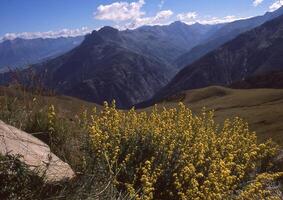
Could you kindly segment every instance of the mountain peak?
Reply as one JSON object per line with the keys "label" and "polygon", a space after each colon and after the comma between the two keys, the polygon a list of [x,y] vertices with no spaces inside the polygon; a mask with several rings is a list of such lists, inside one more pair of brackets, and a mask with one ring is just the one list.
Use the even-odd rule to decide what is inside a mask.
{"label": "mountain peak", "polygon": [[105,26],[98,31],[100,34],[116,34],[120,31],[119,30],[114,28],[110,26]]}
{"label": "mountain peak", "polygon": [[283,14],[283,6],[282,6],[276,10],[272,12],[266,12],[264,16],[267,17],[277,17]]}
{"label": "mountain peak", "polygon": [[197,27],[201,26],[205,26],[205,25],[198,22],[195,23],[190,26],[196,26]]}
{"label": "mountain peak", "polygon": [[200,28],[206,26],[208,26],[203,24],[202,24],[198,22],[192,24],[188,24],[184,22],[180,21],[176,21],[171,24],[170,25],[170,26],[177,27],[186,27],[188,26],[196,28]]}
{"label": "mountain peak", "polygon": [[106,26],[102,28],[98,31],[98,33],[102,38],[113,41],[119,41],[121,40],[119,32],[119,30],[114,28],[110,26]]}
{"label": "mountain peak", "polygon": [[182,26],[186,25],[187,27],[187,24],[181,21],[176,21],[172,23],[171,22],[170,26]]}
{"label": "mountain peak", "polygon": [[94,30],[92,33],[85,36],[85,40],[83,41],[82,45],[87,44],[87,45],[92,44],[100,44],[104,42],[103,38],[102,38],[98,32],[99,31]]}

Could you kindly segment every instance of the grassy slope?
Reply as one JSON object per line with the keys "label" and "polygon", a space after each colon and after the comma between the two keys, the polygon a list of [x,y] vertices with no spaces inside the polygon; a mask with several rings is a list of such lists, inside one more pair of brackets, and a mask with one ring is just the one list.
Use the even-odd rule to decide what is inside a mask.
{"label": "grassy slope", "polygon": [[[209,110],[215,110],[215,113],[217,122],[221,123],[227,118],[240,117],[249,123],[251,130],[256,131],[260,139],[263,140],[271,138],[282,146],[283,146],[283,89],[261,89],[239,90],[213,86],[211,87],[201,89],[186,91],[168,99],[158,106],[174,107],[179,101],[183,101],[187,105],[196,113],[199,113],[204,106]],[[60,109],[59,112],[61,116],[71,118],[80,113],[85,109],[90,110],[94,107],[101,108],[100,106],[74,98],[63,96],[37,96],[36,97],[42,106],[53,104]],[[8,88],[0,87],[0,100],[6,96],[17,98],[24,103],[24,101],[31,103],[34,96],[27,93],[20,92],[19,90]],[[149,110],[150,108],[144,109]]]}
{"label": "grassy slope", "polygon": [[283,146],[283,89],[262,89],[240,90],[231,89],[213,86],[211,87],[201,89],[186,91],[175,96],[163,102],[159,106],[173,107],[181,100],[196,113],[200,112],[203,107],[205,107],[210,110],[214,109],[217,122],[222,122],[227,118],[241,117],[248,122],[252,131],[256,131],[260,139],[263,140],[271,138],[282,146]]}
{"label": "grassy slope", "polygon": [[65,117],[69,117],[71,118],[75,116],[73,115],[80,114],[84,109],[90,110],[94,107],[101,108],[98,105],[71,97],[65,96],[48,96],[34,95],[15,88],[9,88],[0,86],[0,100],[4,101],[3,100],[8,97],[10,99],[16,99],[18,103],[24,105],[31,104],[33,103],[33,99],[36,98],[37,103],[43,108],[44,107],[52,104],[53,105],[60,110],[58,112],[61,116]]}

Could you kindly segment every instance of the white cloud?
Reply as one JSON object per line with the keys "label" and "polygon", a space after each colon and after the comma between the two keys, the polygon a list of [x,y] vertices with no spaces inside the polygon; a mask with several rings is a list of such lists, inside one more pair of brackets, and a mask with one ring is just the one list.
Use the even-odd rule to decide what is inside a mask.
{"label": "white cloud", "polygon": [[152,23],[157,23],[162,22],[162,21],[167,19],[169,18],[174,14],[173,11],[169,10],[164,10],[159,12],[158,12],[154,18],[152,19]]}
{"label": "white cloud", "polygon": [[196,12],[190,12],[186,13],[181,13],[177,15],[177,19],[184,22],[189,23],[194,23],[196,22],[197,14]]}
{"label": "white cloud", "polygon": [[87,27],[81,27],[83,28],[73,29],[64,29],[56,31],[38,32],[31,32],[13,33],[7,33],[2,37],[0,37],[0,41],[7,40],[12,40],[16,38],[30,39],[41,38],[49,38],[68,37],[73,37],[78,36],[85,35],[91,32],[91,31],[92,30]]}
{"label": "white cloud", "polygon": [[94,16],[96,19],[103,20],[119,21],[123,21],[135,19],[140,17],[144,15],[145,13],[141,11],[141,9],[145,3],[145,1],[143,0],[139,0],[136,2],[129,3],[127,2],[115,2],[111,4],[107,5],[102,5],[98,6],[96,12],[94,12]]}
{"label": "white cloud", "polygon": [[231,15],[232,16],[226,16],[222,18],[216,17],[207,18],[199,20],[197,20],[198,23],[205,24],[214,24],[227,23],[239,20],[241,20],[251,18],[249,17],[239,17]]}
{"label": "white cloud", "polygon": [[253,0],[253,5],[256,7],[262,3],[264,1],[262,0]]}
{"label": "white cloud", "polygon": [[170,10],[165,10],[158,12],[155,16],[151,17],[147,17],[137,18],[131,22],[126,24],[123,28],[127,28],[131,29],[139,27],[145,25],[161,25],[166,23],[170,17],[172,17],[174,13]]}
{"label": "white cloud", "polygon": [[[145,0],[137,0],[139,1],[131,2],[132,3],[124,2],[115,2],[111,4],[107,5],[102,5],[98,6],[96,12],[94,12],[94,15],[95,19],[102,20],[109,20],[117,23],[114,25],[116,28],[123,29],[129,28],[130,29],[136,28],[140,26],[147,25],[153,25],[162,24],[166,23],[169,18],[174,14],[171,10],[163,10],[156,13],[156,15],[150,17],[146,17],[144,11],[143,13],[142,8],[145,4]],[[158,8],[162,8],[162,7],[165,2],[165,0],[161,0]]]}
{"label": "white cloud", "polygon": [[269,10],[272,12],[278,9],[282,6],[283,6],[283,0],[276,0],[271,6],[270,4]]}
{"label": "white cloud", "polygon": [[[141,10],[145,4],[145,0],[137,0],[130,3],[126,2],[127,1],[116,2],[106,5],[101,5],[97,7],[96,12],[94,12],[94,17],[99,20],[109,20],[115,22],[115,27],[119,29],[127,29],[125,28],[133,29],[145,25],[163,25],[168,24],[173,21],[169,19],[173,18],[174,13],[170,10],[162,10],[157,12],[155,16],[144,16],[147,14]],[[227,16],[222,18],[218,17],[199,17],[196,12],[189,12],[185,13],[181,13],[175,16],[175,19],[182,21],[188,24],[192,24],[197,22],[203,24],[209,24],[226,23],[242,19],[247,19],[243,18],[234,16]],[[159,7],[161,9],[166,0],[160,0]],[[261,3],[264,0],[252,0],[257,2],[257,4]]]}
{"label": "white cloud", "polygon": [[238,17],[233,15],[222,17],[223,18],[217,17],[198,17],[198,14],[195,12],[189,12],[187,13],[181,13],[177,15],[177,19],[186,23],[189,24],[199,23],[204,24],[212,24],[227,23],[243,19],[247,19],[247,17]]}

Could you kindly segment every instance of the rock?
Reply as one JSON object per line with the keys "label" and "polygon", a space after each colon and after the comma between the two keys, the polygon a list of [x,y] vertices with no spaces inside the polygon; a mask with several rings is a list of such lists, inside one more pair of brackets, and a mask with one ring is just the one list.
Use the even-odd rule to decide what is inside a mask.
{"label": "rock", "polygon": [[19,155],[22,162],[28,165],[31,170],[37,172],[40,176],[44,176],[45,181],[49,183],[65,181],[71,179],[75,177],[75,173],[68,164],[64,162],[54,154],[50,150],[49,146],[33,136],[14,127],[10,126],[6,124],[0,120],[0,154],[5,155]]}

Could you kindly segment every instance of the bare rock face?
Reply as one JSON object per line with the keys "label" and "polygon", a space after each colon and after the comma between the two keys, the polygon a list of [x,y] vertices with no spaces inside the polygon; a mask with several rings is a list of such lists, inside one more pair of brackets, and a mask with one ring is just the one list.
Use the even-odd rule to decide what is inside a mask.
{"label": "bare rock face", "polygon": [[75,177],[75,173],[68,164],[64,162],[51,152],[49,146],[33,136],[14,127],[8,125],[1,121],[0,122],[0,154],[5,155],[17,155],[21,156],[21,161],[28,165],[30,169],[38,173],[45,178],[46,182],[56,182],[65,181],[71,179]]}

